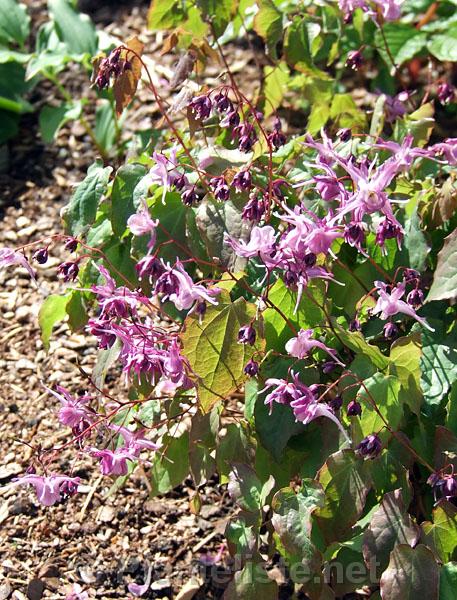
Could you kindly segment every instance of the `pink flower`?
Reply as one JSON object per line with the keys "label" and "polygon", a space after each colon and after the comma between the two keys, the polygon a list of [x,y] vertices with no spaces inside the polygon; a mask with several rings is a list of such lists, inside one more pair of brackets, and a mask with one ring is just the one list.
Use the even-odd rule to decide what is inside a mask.
{"label": "pink flower", "polygon": [[202,284],[195,284],[192,279],[185,270],[181,262],[178,259],[172,268],[169,263],[165,266],[166,272],[160,276],[156,283],[156,292],[164,292],[163,301],[168,300],[174,303],[178,310],[187,310],[191,308],[196,301],[206,301],[214,305],[218,304],[214,297],[221,292],[216,287],[208,291]]}
{"label": "pink flower", "polygon": [[148,571],[144,585],[135,584],[137,583],[132,583],[128,584],[128,590],[135,596],[140,597],[144,595],[149,589],[151,582],[152,569],[152,565],[149,565]]}
{"label": "pink flower", "polygon": [[277,261],[272,258],[275,252],[276,235],[274,228],[270,226],[258,227],[260,226],[254,226],[251,232],[251,236],[249,242],[239,241],[230,236],[225,234],[224,239],[226,244],[232,248],[239,257],[249,258],[259,256],[266,266],[276,266]]}
{"label": "pink flower", "polygon": [[73,478],[63,475],[56,475],[42,476],[34,474],[27,474],[14,480],[12,484],[17,485],[29,484],[35,487],[38,500],[43,506],[50,506],[61,500],[63,494],[76,492],[80,481],[79,477]]}
{"label": "pink flower", "polygon": [[133,235],[138,236],[144,235],[150,233],[150,240],[148,243],[148,248],[152,248],[156,241],[156,228],[159,223],[158,219],[153,221],[146,206],[142,210],[135,214],[131,215],[127,221],[128,226]]}
{"label": "pink flower", "polygon": [[137,459],[134,449],[122,447],[114,451],[108,449],[100,450],[93,448],[89,452],[91,456],[100,459],[100,470],[103,475],[126,475],[128,471],[127,461],[134,461]]}
{"label": "pink flower", "polygon": [[372,315],[379,314],[381,319],[387,319],[399,313],[402,313],[416,320],[429,330],[434,331],[433,327],[430,327],[424,318],[418,316],[415,311],[411,306],[401,299],[405,292],[405,282],[399,284],[388,294],[386,284],[376,280],[375,285],[378,289],[378,300],[376,305],[372,311]]}
{"label": "pink flower", "polygon": [[0,269],[3,268],[14,265],[18,265],[21,266],[27,270],[34,281],[36,281],[34,270],[33,270],[25,256],[21,253],[14,250],[10,248],[0,248]]}
{"label": "pink flower", "polygon": [[126,427],[121,426],[114,424],[109,424],[107,427],[123,437],[125,444],[125,448],[132,449],[136,455],[143,449],[158,450],[160,446],[149,440],[144,437],[145,430],[141,429],[136,431],[132,431]]}
{"label": "pink flower", "polygon": [[315,419],[321,417],[325,417],[331,420],[336,424],[347,440],[350,440],[341,423],[327,404],[317,401],[314,397],[311,401],[305,396],[291,402],[290,405],[292,407],[296,421],[302,422],[304,424],[308,424]]}
{"label": "pink flower", "polygon": [[92,415],[84,405],[93,397],[86,395],[78,397],[73,397],[63,386],[56,386],[56,391],[44,386],[46,390],[54,396],[61,402],[62,406],[59,411],[59,421],[64,425],[66,425],[72,428],[77,426],[82,420],[91,420]]}
{"label": "pink flower", "polygon": [[335,351],[327,346],[322,342],[312,339],[313,331],[312,329],[305,330],[301,329],[298,333],[297,337],[292,338],[286,343],[285,350],[292,356],[301,359],[305,358],[313,348],[319,348],[327,353],[340,365],[345,366],[338,358]]}

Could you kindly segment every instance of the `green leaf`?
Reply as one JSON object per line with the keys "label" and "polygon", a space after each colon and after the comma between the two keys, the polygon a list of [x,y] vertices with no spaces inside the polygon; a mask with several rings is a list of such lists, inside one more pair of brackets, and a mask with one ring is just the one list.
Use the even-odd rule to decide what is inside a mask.
{"label": "green leaf", "polygon": [[344,536],[361,515],[365,504],[366,497],[371,486],[369,472],[365,461],[356,457],[353,451],[347,450],[340,450],[329,457],[319,473],[318,480],[325,492],[325,502],[323,507],[317,509],[315,514],[319,527],[322,531],[327,542],[329,543]]}
{"label": "green leaf", "polygon": [[445,563],[453,559],[457,558],[456,552],[457,544],[457,508],[449,502],[442,500],[439,504],[433,511],[433,522],[425,522],[421,524],[424,534],[424,542],[432,548],[441,562]]}
{"label": "green leaf", "polygon": [[372,516],[368,528],[364,531],[363,542],[363,554],[366,565],[374,565],[378,579],[388,565],[391,552],[397,544],[407,544],[413,547],[418,543],[420,536],[420,529],[406,512],[401,490],[397,489],[385,495],[380,506]]}
{"label": "green leaf", "polygon": [[133,192],[140,179],[146,174],[146,167],[140,164],[129,163],[120,167],[116,173],[113,183],[111,195],[111,222],[114,235],[121,237],[125,233],[128,218],[137,211],[133,201]]}
{"label": "green leaf", "polygon": [[420,386],[420,377],[421,375],[420,364],[422,353],[420,333],[417,333],[410,336],[397,339],[391,346],[390,357],[389,373],[397,377],[401,383],[402,389],[405,393],[403,400],[409,407],[414,412],[419,415],[421,405],[423,398]]}
{"label": "green leaf", "polygon": [[456,600],[457,580],[457,562],[449,562],[441,567],[439,588],[440,592],[439,596],[439,600]]}
{"label": "green leaf", "polygon": [[392,66],[392,61],[386,49],[386,43],[390,53],[394,59],[397,66],[411,59],[425,47],[427,38],[426,35],[411,25],[403,23],[396,22],[394,23],[384,23],[382,30],[378,29],[375,34],[375,44],[385,63],[390,67]]}
{"label": "green leaf", "polygon": [[252,559],[253,555],[256,550],[257,536],[253,525],[246,522],[244,515],[239,517],[236,519],[230,519],[225,530],[225,536],[227,540],[229,550],[232,556],[240,556],[243,558],[247,557]]}
{"label": "green leaf", "polygon": [[270,54],[274,59],[277,56],[276,47],[278,43],[282,38],[283,32],[283,16],[272,0],[259,0],[257,2],[259,9],[254,19],[254,29],[266,42]]}
{"label": "green leaf", "polygon": [[389,364],[389,359],[383,355],[378,347],[368,343],[360,332],[351,332],[346,330],[339,326],[337,326],[337,331],[339,339],[343,342],[344,345],[348,347],[356,353],[368,357],[371,361],[378,369],[383,370],[387,368]]}
{"label": "green leaf", "polygon": [[87,323],[89,316],[84,301],[84,292],[77,290],[72,290],[66,307],[66,311],[68,315],[70,328],[74,331],[81,330]]}
{"label": "green leaf", "polygon": [[116,339],[113,345],[108,349],[99,350],[97,354],[97,358],[92,374],[92,378],[95,385],[98,389],[102,389],[109,369],[113,366],[118,359],[122,345],[119,339]]}
{"label": "green leaf", "polygon": [[69,62],[72,62],[73,58],[71,55],[60,52],[43,52],[37,56],[33,56],[27,65],[26,74],[26,80],[32,80],[36,75],[41,74],[46,77],[49,72],[53,73],[57,73],[63,69]]}
{"label": "green leaf", "polygon": [[101,161],[98,161],[89,167],[86,177],[77,188],[65,210],[64,219],[68,232],[72,235],[77,236],[82,234],[95,220],[97,210],[100,199],[106,191],[112,167],[103,168]]}
{"label": "green leaf", "polygon": [[216,403],[222,399],[226,399],[245,379],[244,366],[252,356],[262,345],[259,341],[253,346],[238,343],[237,338],[240,327],[251,322],[256,313],[256,307],[252,304],[247,304],[244,298],[238,298],[234,303],[223,303],[220,298],[218,306],[209,306],[200,324],[199,318],[193,315],[187,317],[185,330],[181,337],[183,344],[183,353],[187,358],[192,369],[199,379],[199,387],[198,394],[200,406],[203,412],[207,412]]}
{"label": "green leaf", "polygon": [[282,279],[278,279],[270,290],[268,296],[269,301],[276,307],[280,309],[280,312],[274,308],[268,308],[263,312],[265,333],[268,348],[272,348],[283,353],[285,344],[293,334],[290,325],[286,322],[285,317],[297,330],[311,328],[321,325],[324,321],[324,313],[318,305],[322,306],[324,299],[323,287],[318,283],[310,283],[302,296],[296,313],[294,312],[297,301],[297,294],[286,287]]}
{"label": "green leaf", "polygon": [[381,578],[381,595],[383,600],[416,600],[422,598],[429,600],[438,600],[439,578],[438,566],[432,553],[425,545],[420,544],[413,549],[408,545],[396,545],[391,554],[389,565]]}
{"label": "green leaf", "polygon": [[[437,264],[432,285],[426,300],[427,302],[435,300],[455,299],[457,296],[457,229],[453,229],[455,230],[445,239],[444,244],[438,255]],[[457,38],[455,44],[457,48]]]}
{"label": "green leaf", "polygon": [[446,33],[442,34],[433,35],[432,39],[428,42],[427,47],[431,54],[441,61],[457,61],[457,29],[452,29]]}
{"label": "green leaf", "polygon": [[44,142],[48,144],[54,140],[60,129],[67,121],[77,119],[80,117],[82,109],[82,105],[80,101],[73,103],[67,103],[65,102],[58,106],[53,106],[45,105],[40,112],[39,120],[40,132]]}
{"label": "green leaf", "polygon": [[354,100],[350,94],[335,94],[331,104],[330,113],[330,117],[337,122],[339,126],[356,130],[363,130],[366,126],[366,118],[365,113],[358,108]]}
{"label": "green leaf", "polygon": [[[381,373],[377,373],[365,381],[363,385],[359,388],[358,397],[363,407],[360,419],[354,420],[353,425],[354,429],[357,433],[357,437],[359,441],[368,435],[385,429],[385,421],[395,431],[398,427],[401,421],[403,414],[403,409],[400,394],[401,382],[395,377],[390,375],[386,376]],[[373,405],[374,401],[376,403],[377,411]]]}
{"label": "green leaf", "polygon": [[265,570],[257,563],[251,562],[247,562],[243,569],[235,573],[234,577],[229,584],[224,594],[224,600],[259,600],[260,597],[263,600],[277,600],[278,596],[278,588],[277,583],[269,578]]}
{"label": "green leaf", "polygon": [[0,41],[6,43],[10,42],[17,43],[22,47],[28,36],[30,31],[30,18],[27,12],[25,5],[14,0],[0,0]]}
{"label": "green leaf", "polygon": [[196,218],[195,222],[201,237],[205,243],[207,254],[210,258],[217,256],[223,266],[234,272],[241,271],[245,268],[247,262],[245,258],[238,257],[232,249],[225,243],[224,235],[227,234],[235,238],[245,241],[249,240],[252,224],[242,219],[242,206],[236,204],[230,200],[222,204],[211,201],[205,198],[196,211]]}
{"label": "green leaf", "polygon": [[53,327],[67,316],[66,307],[68,300],[68,296],[54,295],[54,294],[47,297],[42,304],[40,308],[38,320],[41,331],[41,336],[45,349],[49,351],[49,342]]}
{"label": "green leaf", "polygon": [[[162,202],[162,197],[155,197],[154,201],[150,209],[151,218],[159,220],[159,225],[156,230],[157,236],[156,247],[162,244],[159,252],[159,256],[174,263],[177,257],[182,258],[188,258],[192,255],[189,249],[189,243],[186,233],[186,220],[187,214],[190,209],[183,204],[180,195],[175,192],[168,192],[165,197],[165,203]],[[175,243],[171,244],[170,239],[178,242],[181,248]]]}
{"label": "green leaf", "polygon": [[261,498],[262,488],[262,484],[255,472],[249,465],[240,463],[232,464],[232,469],[229,476],[228,490],[231,496],[243,510],[250,512],[258,512],[262,506]]}
{"label": "green leaf", "polygon": [[430,249],[425,236],[422,230],[420,220],[416,210],[406,222],[404,244],[408,254],[410,267],[421,272],[425,269],[427,259]]}
{"label": "green leaf", "polygon": [[219,37],[223,34],[227,26],[231,19],[231,17],[237,7],[238,2],[234,0],[196,0],[196,3],[202,14],[203,22],[211,18],[212,27],[216,36]]}
{"label": "green leaf", "polygon": [[222,484],[228,482],[228,477],[233,464],[245,462],[250,463],[253,458],[252,453],[252,441],[247,435],[243,426],[231,422],[227,427],[226,433],[219,442],[216,449],[216,456],[217,468]]}
{"label": "green leaf", "polygon": [[152,491],[150,492],[155,495],[167,493],[178,485],[185,479],[189,472],[189,436],[188,432],[184,432],[181,436],[177,437],[164,436],[162,443],[163,451],[157,451],[150,467]]}
{"label": "green leaf", "polygon": [[80,14],[74,8],[71,2],[67,0],[48,0],[48,9],[54,21],[59,38],[64,42],[70,53],[96,55],[98,46],[97,35],[94,25],[87,15]]}
{"label": "green leaf", "polygon": [[289,566],[298,563],[305,564],[310,573],[318,572],[322,563],[322,556],[311,540],[312,520],[312,513],[319,506],[323,506],[324,496],[321,486],[317,483],[309,480],[303,483],[302,487],[297,493],[290,487],[283,488],[274,495],[272,502],[272,524],[281,542],[281,546],[285,551]]}
{"label": "green leaf", "polygon": [[116,127],[118,124],[116,120],[115,112],[111,103],[109,100],[104,100],[96,107],[94,135],[97,141],[104,150],[108,152],[113,148],[116,140]]}
{"label": "green leaf", "polygon": [[149,29],[156,30],[168,29],[176,27],[184,20],[185,14],[183,11],[183,4],[178,0],[152,0],[148,13],[147,21]]}
{"label": "green leaf", "polygon": [[265,66],[264,71],[264,76],[263,97],[260,106],[261,106],[265,117],[267,117],[274,113],[281,104],[286,90],[289,79],[289,70],[285,62],[281,62],[275,66]]}
{"label": "green leaf", "polygon": [[453,336],[446,335],[438,329],[439,325],[437,320],[436,332],[422,331],[422,355],[420,364],[421,368],[421,386],[425,401],[430,406],[439,404],[442,400],[449,390],[452,383],[457,380],[457,343]]}

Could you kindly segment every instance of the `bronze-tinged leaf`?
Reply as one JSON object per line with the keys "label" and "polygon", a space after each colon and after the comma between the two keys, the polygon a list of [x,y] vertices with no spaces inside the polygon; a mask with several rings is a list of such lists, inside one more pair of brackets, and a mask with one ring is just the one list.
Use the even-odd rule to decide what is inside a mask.
{"label": "bronze-tinged leaf", "polygon": [[179,32],[180,31],[176,30],[170,33],[170,34],[165,40],[161,49],[160,54],[162,56],[170,52],[175,48],[178,43],[179,39]]}
{"label": "bronze-tinged leaf", "polygon": [[116,79],[113,88],[116,106],[116,113],[118,118],[132,100],[136,92],[141,75],[142,68],[142,64],[139,58],[143,52],[144,46],[135,35],[124,43],[126,47],[133,51],[124,50],[121,54],[121,59],[128,60],[130,64],[130,68],[123,71]]}
{"label": "bronze-tinged leaf", "polygon": [[372,563],[376,570],[378,579],[388,565],[390,554],[394,547],[399,544],[407,544],[413,547],[418,543],[420,536],[420,529],[406,512],[401,489],[397,489],[384,495],[383,499],[379,508],[373,515],[370,524],[364,534],[362,547],[364,559],[369,568]]}
{"label": "bronze-tinged leaf", "polygon": [[420,544],[413,549],[408,545],[399,544],[391,551],[389,565],[381,577],[381,594],[382,600],[438,600],[439,580],[439,572],[438,565],[431,551],[427,546]]}

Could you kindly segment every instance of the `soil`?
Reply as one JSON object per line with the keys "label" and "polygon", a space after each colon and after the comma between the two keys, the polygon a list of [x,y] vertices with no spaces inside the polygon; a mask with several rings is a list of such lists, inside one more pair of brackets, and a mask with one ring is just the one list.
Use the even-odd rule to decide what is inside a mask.
{"label": "soil", "polygon": [[[133,598],[126,588],[130,582],[143,583],[150,569],[153,583],[143,598],[219,598],[227,582],[225,559],[211,573],[200,558],[207,553],[214,557],[221,545],[226,518],[234,509],[224,488],[215,479],[199,490],[204,504],[198,517],[190,512],[189,501],[195,490],[190,480],[162,498],[149,498],[147,473],[139,468],[124,486],[113,493],[110,479],[100,477],[97,467],[89,462],[76,472],[84,481],[82,493],[67,501],[49,508],[40,507],[31,489],[8,486],[13,478],[27,470],[35,446],[49,447],[64,443],[69,435],[57,427],[56,412],[59,403],[42,386],[60,384],[75,391],[87,389],[80,367],[89,373],[96,360],[96,345],[85,335],[71,332],[65,323],[57,327],[52,337],[49,353],[43,348],[38,325],[38,311],[44,296],[63,288],[57,277],[56,268],[69,254],[56,245],[46,265],[38,266],[40,287],[33,286],[28,275],[21,268],[0,271],[0,600],[8,598],[37,600],[44,598],[63,599],[76,583],[92,598]],[[60,211],[96,156],[93,144],[79,124],[71,123],[63,128],[52,145],[45,145],[38,134],[38,111],[23,119],[20,133],[9,145],[9,171],[0,176],[0,246],[21,246],[62,230]],[[145,28],[147,2],[80,2],[99,26],[123,39],[138,31],[153,48],[157,41]],[[92,97],[86,75],[71,65],[63,76],[65,84],[76,97]],[[30,99],[36,108],[56,98],[56,90],[50,83],[42,82],[35,88]],[[156,107],[149,101],[126,126],[132,129],[153,122],[157,115]],[[44,20],[46,3],[40,0],[27,0],[35,28]],[[73,449],[59,453],[57,466],[65,473],[71,466]],[[172,58],[156,58],[161,63],[172,65]],[[241,49],[236,60],[246,53]]]}

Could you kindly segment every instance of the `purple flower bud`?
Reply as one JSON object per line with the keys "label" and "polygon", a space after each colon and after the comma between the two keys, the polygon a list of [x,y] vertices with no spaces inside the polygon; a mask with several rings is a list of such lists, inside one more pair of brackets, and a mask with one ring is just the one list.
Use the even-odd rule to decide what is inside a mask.
{"label": "purple flower bud", "polygon": [[361,246],[365,239],[365,232],[363,227],[358,223],[354,222],[349,224],[345,227],[344,234],[344,239],[349,245],[359,247]]}
{"label": "purple flower bud", "polygon": [[64,246],[65,250],[66,250],[72,253],[76,251],[78,244],[78,240],[77,240],[74,238],[68,238]]}
{"label": "purple flower bud", "polygon": [[385,339],[390,340],[394,338],[398,335],[398,328],[394,323],[390,322],[389,322],[384,325],[383,330],[384,335]]}
{"label": "purple flower bud", "polygon": [[353,400],[349,402],[347,409],[347,415],[350,416],[360,416],[362,413],[362,408],[361,404],[357,401]]}
{"label": "purple flower bud", "polygon": [[329,405],[335,413],[341,409],[343,403],[343,399],[341,395],[337,394],[334,398],[329,401]]}
{"label": "purple flower bud", "polygon": [[257,375],[259,371],[259,363],[252,359],[245,365],[244,369],[244,373],[249,376],[253,377]]}
{"label": "purple flower bud", "polygon": [[195,116],[198,120],[202,120],[206,119],[210,116],[212,107],[212,103],[209,97],[205,95],[200,95],[192,99],[189,105],[191,109]]}
{"label": "purple flower bud", "polygon": [[394,223],[387,218],[378,226],[376,234],[376,243],[383,247],[387,239],[391,239],[396,238],[399,246],[403,238],[403,233],[401,229]]}
{"label": "purple flower bud", "polygon": [[285,135],[280,131],[276,131],[275,129],[275,131],[267,135],[268,142],[272,145],[275,150],[277,150],[286,143],[287,139]]}
{"label": "purple flower bud", "polygon": [[349,331],[353,332],[357,331],[361,331],[361,326],[360,321],[356,318],[354,318],[349,324]]}
{"label": "purple flower bud", "polygon": [[232,184],[237,191],[249,191],[252,185],[252,178],[250,172],[247,170],[242,170],[235,175],[233,179]]}
{"label": "purple flower bud", "polygon": [[195,304],[195,311],[201,318],[205,314],[207,309],[207,305],[205,301],[200,301]]}
{"label": "purple flower bud", "polygon": [[234,109],[233,105],[229,98],[228,98],[227,94],[219,93],[214,96],[214,101],[219,112],[232,112]]}
{"label": "purple flower bud", "polygon": [[260,221],[264,214],[266,209],[265,201],[262,197],[252,194],[249,200],[243,209],[242,214],[242,218],[249,221],[258,222]]}
{"label": "purple flower bud", "polygon": [[198,197],[195,188],[195,186],[192,187],[187,189],[182,192],[181,197],[183,203],[187,206],[191,206],[197,201]]}
{"label": "purple flower bud", "polygon": [[256,339],[256,332],[252,325],[245,325],[240,328],[238,334],[238,343],[253,345]]}
{"label": "purple flower bud", "polygon": [[283,179],[277,179],[272,182],[272,187],[273,193],[279,200],[283,200],[285,197],[283,192],[281,188],[283,186],[287,186],[289,185],[287,181]]}
{"label": "purple flower bud", "polygon": [[405,269],[403,274],[405,282],[407,283],[411,283],[417,281],[420,277],[420,275],[418,271],[414,269],[408,268],[406,269]]}
{"label": "purple flower bud", "polygon": [[222,127],[226,127],[234,129],[238,127],[240,123],[240,117],[237,111],[233,109],[233,111],[227,113],[224,118],[220,121],[220,126]]}
{"label": "purple flower bud", "polygon": [[443,493],[448,500],[453,497],[457,496],[457,480],[456,478],[452,476],[447,476],[449,477],[444,478],[444,482],[442,486],[442,489]]}
{"label": "purple flower bud", "polygon": [[145,279],[151,281],[155,280],[163,274],[165,270],[161,262],[155,257],[148,255],[141,259],[135,266],[138,276],[140,280]]}
{"label": "purple flower bud", "polygon": [[411,290],[407,296],[407,301],[413,308],[417,308],[421,306],[423,304],[424,300],[424,295],[421,289],[417,288],[412,290]]}
{"label": "purple flower bud", "polygon": [[328,374],[334,371],[338,366],[338,365],[335,361],[329,360],[325,361],[322,365],[322,371],[324,374]]}
{"label": "purple flower bud", "polygon": [[76,262],[72,262],[68,261],[60,264],[57,270],[59,275],[62,276],[64,282],[74,281],[77,277],[79,272],[79,268]]}
{"label": "purple flower bud", "polygon": [[347,60],[346,61],[345,66],[354,70],[357,70],[362,66],[363,62],[363,58],[361,52],[357,50],[358,51],[350,51],[347,56]]}
{"label": "purple flower bud", "polygon": [[174,179],[173,183],[176,189],[176,190],[180,191],[184,189],[188,184],[188,182],[187,178],[185,174],[180,174]]}
{"label": "purple flower bud", "polygon": [[284,282],[287,287],[293,287],[297,285],[298,281],[298,274],[290,270],[287,270],[284,274],[283,279],[284,277]]}
{"label": "purple flower bud", "polygon": [[48,249],[46,248],[40,248],[34,253],[32,257],[33,259],[34,260],[40,264],[44,264],[47,262],[48,258]]}
{"label": "purple flower bud", "polygon": [[356,449],[357,454],[361,457],[367,459],[373,459],[377,457],[380,453],[382,449],[382,442],[377,434],[371,434],[364,438],[358,445]]}
{"label": "purple flower bud", "polygon": [[26,470],[26,473],[29,474],[34,474],[36,473],[36,469],[34,465],[29,465]]}
{"label": "purple flower bud", "polygon": [[446,82],[443,82],[438,85],[437,94],[438,99],[441,103],[445,105],[453,101],[455,96],[455,87],[450,84]]}
{"label": "purple flower bud", "polygon": [[252,136],[245,135],[241,136],[239,140],[238,145],[239,150],[246,153],[251,151],[254,144],[256,140],[253,136]]}
{"label": "purple flower bud", "polygon": [[63,499],[69,498],[70,497],[76,494],[78,490],[78,484],[75,482],[69,480],[63,482],[60,487],[60,491],[62,495]]}
{"label": "purple flower bud", "polygon": [[309,268],[314,267],[316,263],[317,259],[316,254],[312,253],[313,252],[309,252],[307,253],[306,253],[303,259],[305,266]]}
{"label": "purple flower bud", "polygon": [[213,189],[215,198],[221,201],[225,201],[229,199],[230,193],[230,189],[224,177],[215,177],[210,180],[209,185]]}
{"label": "purple flower bud", "polygon": [[343,128],[338,130],[336,134],[339,139],[343,142],[345,142],[352,138],[351,137],[352,134],[351,129],[347,128]]}

